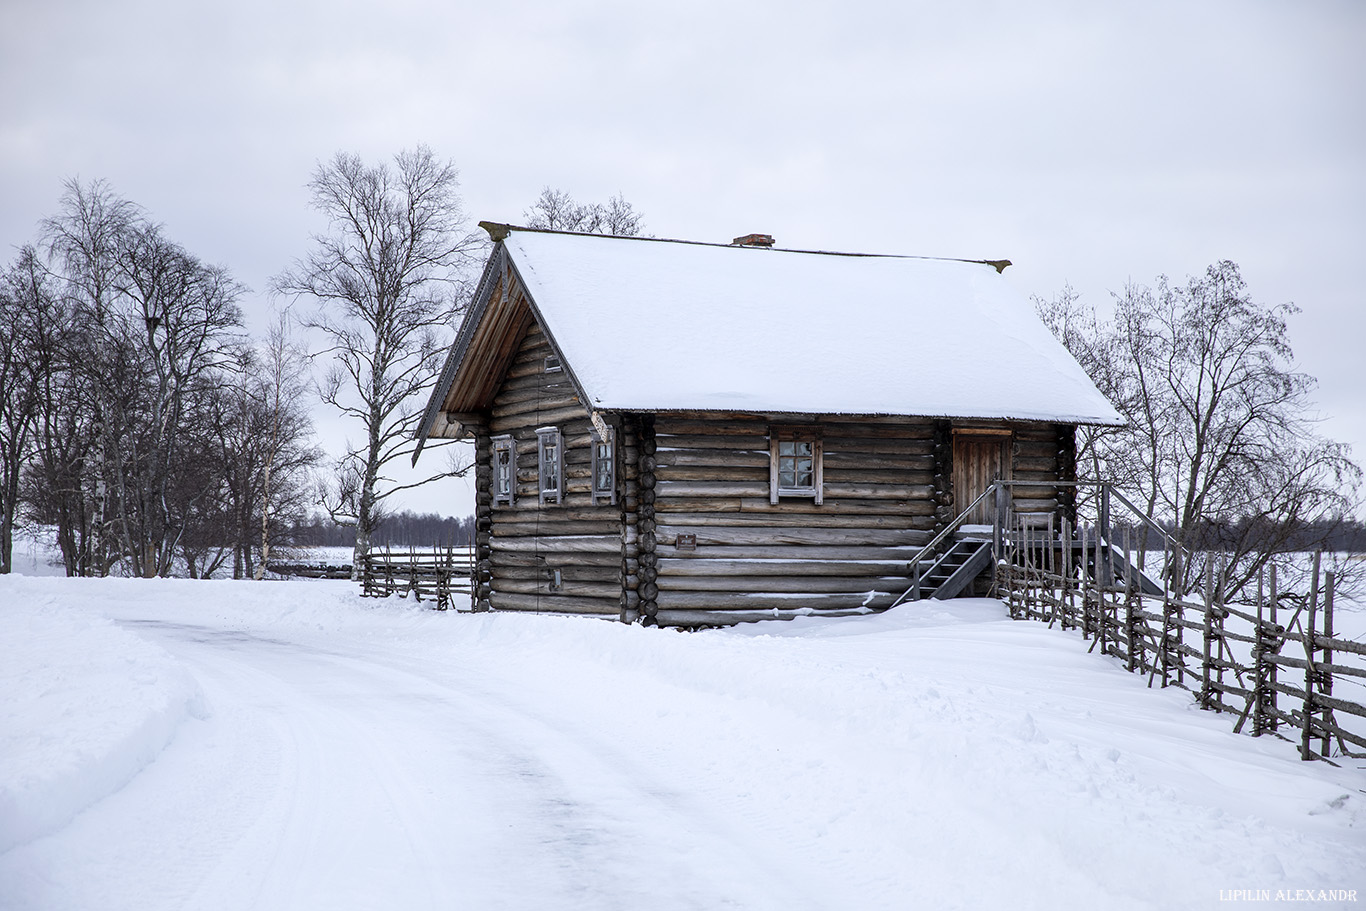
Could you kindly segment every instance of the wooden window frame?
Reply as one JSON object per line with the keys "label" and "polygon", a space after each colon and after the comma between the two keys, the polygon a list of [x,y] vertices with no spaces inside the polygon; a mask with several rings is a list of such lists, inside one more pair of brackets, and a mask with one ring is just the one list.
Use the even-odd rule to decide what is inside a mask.
{"label": "wooden window frame", "polygon": [[[565,457],[562,433],[558,427],[543,427],[536,430],[537,438],[538,474],[539,504],[543,506],[550,504],[564,504],[564,461]],[[547,441],[553,441],[556,456],[553,465],[548,466],[546,457]]]}
{"label": "wooden window frame", "polygon": [[[596,429],[592,434],[592,461],[591,492],[592,504],[598,506],[600,502],[610,505],[616,505],[616,442],[615,427],[607,426],[605,440]],[[606,450],[608,483],[605,487],[599,486],[602,452],[605,445]]]}
{"label": "wooden window frame", "polygon": [[[823,442],[819,430],[815,428],[786,427],[770,429],[770,505],[777,505],[782,497],[812,499],[815,505],[823,504]],[[780,487],[780,444],[784,442],[802,442],[811,444],[813,483],[810,487]]]}
{"label": "wooden window frame", "polygon": [[[492,468],[491,482],[492,504],[496,506],[503,504],[515,506],[517,481],[516,448],[516,439],[511,435],[499,435],[491,438]],[[499,478],[499,454],[505,450],[508,454],[508,488],[505,493],[500,491]]]}

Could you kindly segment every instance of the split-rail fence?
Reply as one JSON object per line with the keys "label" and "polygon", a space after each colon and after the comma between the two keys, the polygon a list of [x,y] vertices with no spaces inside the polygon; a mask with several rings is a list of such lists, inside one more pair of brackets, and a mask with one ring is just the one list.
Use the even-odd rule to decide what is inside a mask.
{"label": "split-rail fence", "polygon": [[471,598],[472,548],[447,545],[424,549],[410,548],[396,550],[390,547],[372,549],[361,561],[359,576],[363,597],[385,597],[395,594],[405,598],[411,593],[419,603],[428,598],[433,600],[435,609],[444,610],[456,606],[456,598]]}
{"label": "split-rail fence", "polygon": [[1037,516],[1013,516],[999,533],[994,585],[1014,618],[1035,620],[1079,631],[1095,650],[1120,660],[1128,671],[1146,676],[1149,686],[1180,687],[1190,691],[1201,708],[1235,716],[1234,730],[1258,736],[1276,736],[1297,742],[1302,760],[1366,756],[1366,705],[1359,699],[1342,698],[1366,684],[1366,644],[1334,635],[1335,574],[1321,571],[1321,554],[1313,554],[1307,593],[1281,591],[1274,564],[1258,578],[1256,596],[1244,602],[1225,601],[1215,583],[1217,554],[1203,557],[1203,581],[1191,592],[1180,591],[1181,562],[1194,560],[1154,524],[1167,542],[1157,566],[1168,569],[1157,583],[1136,568],[1133,549],[1149,537],[1149,529],[1126,527],[1113,535],[1109,526],[1109,494],[1116,494],[1105,485],[1100,523],[1075,529]]}

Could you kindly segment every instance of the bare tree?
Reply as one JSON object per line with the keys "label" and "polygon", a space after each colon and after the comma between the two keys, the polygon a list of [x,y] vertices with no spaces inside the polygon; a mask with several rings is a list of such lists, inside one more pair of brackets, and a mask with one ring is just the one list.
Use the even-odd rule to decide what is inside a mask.
{"label": "bare tree", "polygon": [[[1113,320],[1101,320],[1081,307],[1069,288],[1052,302],[1036,302],[1041,315],[1130,423],[1127,427],[1085,435],[1086,457],[1098,477],[1112,480],[1145,506],[1149,517],[1166,523],[1184,548],[1219,550],[1223,556],[1218,585],[1228,595],[1240,591],[1277,555],[1322,543],[1354,509],[1362,470],[1352,461],[1347,447],[1318,435],[1310,399],[1315,380],[1295,368],[1285,319],[1297,310],[1290,304],[1268,307],[1253,301],[1235,263],[1224,260],[1179,287],[1160,277],[1156,289],[1131,284],[1115,296]],[[1186,566],[1178,584],[1188,589],[1198,568]]]}
{"label": "bare tree", "polygon": [[309,184],[314,206],[328,217],[329,233],[314,237],[314,252],[274,279],[276,293],[313,299],[321,306],[301,322],[328,340],[320,354],[332,357],[332,365],[320,387],[321,398],[361,428],[364,441],[347,449],[338,466],[339,479],[326,503],[335,520],[355,525],[355,567],[366,554],[386,497],[452,473],[450,469],[414,483],[400,484],[383,474],[386,466],[410,453],[427,392],[435,380],[450,332],[465,301],[464,267],[483,241],[468,232],[458,189],[458,173],[451,163],[439,161],[427,147],[396,154],[393,165],[366,165],[358,155],[341,153],[317,168]]}
{"label": "bare tree", "polygon": [[19,503],[21,475],[34,447],[42,386],[41,361],[34,357],[34,348],[57,316],[56,293],[32,247],[24,247],[15,262],[0,279],[0,333],[7,341],[0,349],[0,574],[11,573],[13,538]]}
{"label": "bare tree", "polygon": [[31,487],[37,509],[55,514],[68,573],[105,573],[120,559],[129,572],[143,577],[171,572],[179,540],[199,512],[195,499],[210,495],[195,448],[202,445],[203,400],[217,389],[213,378],[228,365],[228,356],[238,340],[241,317],[235,301],[243,290],[223,268],[205,265],[171,240],[133,204],[119,197],[105,183],[69,181],[57,214],[43,222],[42,232],[50,266],[61,281],[70,323],[34,349],[44,358],[45,383],[37,465]]}
{"label": "bare tree", "polygon": [[528,227],[619,236],[635,236],[640,234],[642,217],[621,194],[611,197],[606,204],[598,203],[579,204],[567,192],[546,186],[532,206],[523,213]]}

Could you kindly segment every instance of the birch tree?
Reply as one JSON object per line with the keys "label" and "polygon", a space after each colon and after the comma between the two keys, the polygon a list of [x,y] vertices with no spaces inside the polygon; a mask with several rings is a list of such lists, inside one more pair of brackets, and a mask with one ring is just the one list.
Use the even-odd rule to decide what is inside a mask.
{"label": "birch tree", "polygon": [[465,299],[464,268],[483,242],[469,233],[458,189],[458,172],[451,163],[438,160],[426,146],[398,153],[391,164],[367,164],[355,154],[340,153],[317,167],[309,184],[313,206],[328,218],[328,231],[313,238],[313,251],[273,280],[276,293],[314,301],[319,306],[300,321],[326,341],[315,356],[331,359],[320,389],[321,399],[338,410],[360,434],[360,442],[348,442],[325,503],[334,520],[355,526],[353,566],[360,567],[387,499],[398,492],[455,473],[453,468],[414,482],[400,483],[386,473],[386,467],[412,452],[414,432]]}
{"label": "birch tree", "polygon": [[[1298,310],[1291,304],[1268,306],[1253,300],[1236,264],[1223,260],[1180,286],[1160,277],[1155,288],[1132,283],[1114,297],[1113,318],[1101,319],[1068,291],[1052,301],[1036,301],[1040,314],[1129,422],[1127,427],[1084,433],[1079,453],[1096,477],[1117,483],[1155,520],[1165,523],[1183,549],[1218,550],[1223,558],[1218,584],[1226,594],[1239,592],[1278,554],[1323,545],[1355,509],[1361,472],[1347,447],[1319,434],[1310,399],[1316,381],[1295,366],[1286,320]],[[1187,565],[1177,584],[1189,590],[1199,567]]]}

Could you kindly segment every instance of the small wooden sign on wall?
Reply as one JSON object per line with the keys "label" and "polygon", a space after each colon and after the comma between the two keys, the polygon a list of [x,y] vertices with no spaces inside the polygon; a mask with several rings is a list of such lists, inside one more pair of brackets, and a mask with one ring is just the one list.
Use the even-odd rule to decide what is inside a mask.
{"label": "small wooden sign on wall", "polygon": [[696,534],[678,534],[676,538],[676,550],[681,551],[695,551],[697,542],[697,538]]}

